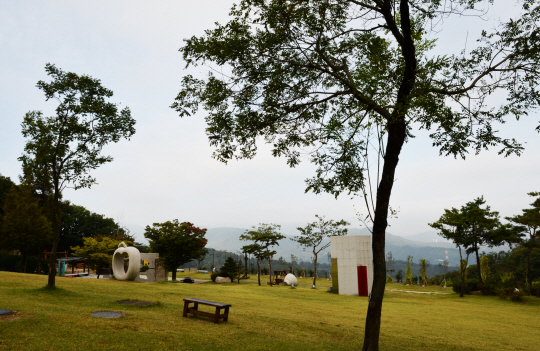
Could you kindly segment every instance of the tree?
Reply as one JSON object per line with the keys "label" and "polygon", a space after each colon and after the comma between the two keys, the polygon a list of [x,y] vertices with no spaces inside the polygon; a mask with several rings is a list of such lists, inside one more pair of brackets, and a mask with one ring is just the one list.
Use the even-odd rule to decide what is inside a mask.
{"label": "tree", "polygon": [[[106,237],[99,238],[87,237],[83,239],[83,245],[79,246],[71,247],[72,255],[76,257],[82,257],[87,259],[89,265],[94,266],[99,278],[100,273],[103,268],[111,264],[114,253],[121,241]],[[129,245],[133,243],[129,241],[125,243]]]}
{"label": "tree", "polygon": [[47,100],[54,99],[59,102],[55,116],[45,117],[41,111],[30,111],[25,116],[22,125],[22,134],[27,140],[24,150],[25,152],[19,159],[23,164],[24,174],[32,173],[39,179],[41,184],[49,184],[52,188],[52,219],[53,241],[50,258],[48,287],[55,288],[55,262],[60,232],[60,200],[64,189],[69,185],[76,189],[89,187],[97,181],[88,173],[101,165],[112,161],[112,157],[101,155],[102,148],[110,142],[117,142],[122,138],[130,138],[135,132],[135,121],[131,116],[129,108],[125,108],[119,111],[116,105],[105,100],[113,96],[113,92],[103,87],[100,81],[85,75],[80,76],[74,73],[63,71],[52,64],[47,64],[44,69],[53,80],[49,83],[40,80],[36,86],[43,91]]}
{"label": "tree", "polygon": [[420,278],[422,282],[422,285],[426,286],[428,285],[427,280],[427,260],[425,259],[420,259]]}
{"label": "tree", "polygon": [[[519,225],[518,229],[521,234],[528,234],[530,238],[520,240],[522,245],[527,248],[527,284],[531,284],[531,253],[534,248],[540,247],[540,241],[537,240],[538,238],[540,226],[540,192],[531,192],[527,194],[533,197],[537,197],[531,205],[532,208],[522,210],[523,214],[510,217],[506,217],[506,219]],[[539,292],[540,294],[540,287]]]}
{"label": "tree", "polygon": [[172,271],[172,279],[176,281],[176,276],[177,268],[182,265],[198,258],[204,254],[207,241],[204,237],[207,230],[195,227],[189,222],[184,222],[180,223],[176,218],[175,220],[162,223],[153,223],[152,227],[146,225],[144,236],[149,240],[151,251],[160,253],[160,259],[162,259],[167,270]]}
{"label": "tree", "polygon": [[[346,235],[348,230],[344,226],[351,224],[344,220],[336,222],[333,220],[325,220],[325,216],[314,215],[318,219],[314,222],[310,223],[305,227],[297,227],[297,229],[301,234],[290,239],[296,242],[305,249],[308,248],[312,249],[313,255],[313,264],[314,268],[313,281],[313,286],[316,287],[317,271],[317,266],[318,254],[330,246],[330,237],[335,236],[341,236]],[[328,241],[324,244],[322,243]]]}
{"label": "tree", "polygon": [[[388,275],[390,278],[391,279],[393,269],[391,268],[393,267],[395,263],[395,259],[393,258],[392,253],[393,252],[389,251],[386,256],[386,267]],[[396,278],[397,280],[397,277]]]}
{"label": "tree", "polygon": [[462,252],[462,247],[467,248],[470,244],[470,237],[467,236],[464,229],[465,223],[463,215],[459,210],[452,208],[451,210],[445,209],[445,213],[440,218],[437,222],[427,224],[435,229],[439,230],[438,234],[449,240],[453,241],[459,251],[460,257],[460,272],[461,284],[460,297],[464,297],[464,292],[466,268],[467,267],[469,255],[472,251],[466,250],[467,254],[466,259],[463,259]]}
{"label": "tree", "polygon": [[4,202],[6,197],[10,191],[15,185],[15,183],[13,183],[9,177],[5,177],[0,174],[0,222],[1,224],[1,219],[3,215],[3,208]]}
{"label": "tree", "polygon": [[220,269],[220,271],[225,277],[229,277],[233,283],[236,279],[237,280],[239,285],[240,277],[241,277],[243,273],[242,271],[244,267],[241,261],[242,260],[237,261],[232,257],[228,257],[224,264]]}
{"label": "tree", "polygon": [[[491,211],[489,205],[484,208],[480,207],[486,203],[482,196],[471,202],[466,203],[461,209],[462,230],[466,240],[466,245],[468,252],[472,253],[474,252],[476,257],[477,267],[480,267],[480,260],[479,253],[480,245],[487,244],[497,244],[501,241],[500,237],[495,238],[495,233],[497,229],[501,225],[498,216],[498,212]],[[478,279],[482,284],[483,280],[479,268],[478,271]]]}
{"label": "tree", "polygon": [[489,258],[486,256],[482,256],[480,265],[480,269],[483,281],[486,282],[488,278],[490,273],[489,262]]}
{"label": "tree", "polygon": [[253,226],[252,228],[257,230],[247,231],[239,237],[241,240],[250,241],[254,244],[243,246],[243,252],[254,255],[257,259],[259,274],[259,286],[260,284],[260,272],[259,259],[267,259],[269,263],[270,284],[272,287],[272,258],[277,252],[270,248],[276,245],[279,246],[278,241],[286,237],[279,232],[281,226],[276,224],[268,224],[260,223],[258,227]]}
{"label": "tree", "polygon": [[207,248],[203,248],[200,255],[195,259],[197,262],[197,271],[200,270],[200,264],[205,258],[209,251]]}
{"label": "tree", "polygon": [[[210,73],[206,80],[187,75],[183,78],[181,90],[172,106],[182,116],[193,115],[201,105],[207,110],[207,133],[217,159],[225,162],[233,158],[252,158],[256,154],[258,138],[273,145],[272,155],[286,157],[289,166],[297,166],[306,150],[310,150],[308,157],[317,167],[315,176],[307,181],[307,190],[338,195],[344,192],[363,196],[372,222],[374,273],[373,288],[366,318],[363,350],[378,350],[381,312],[385,286],[385,238],[391,194],[400,153],[407,138],[413,136],[416,128],[431,130],[430,136],[441,154],[464,157],[471,148],[476,152],[501,145],[500,153],[507,155],[521,153],[522,147],[517,141],[500,137],[495,126],[511,115],[520,118],[539,105],[538,92],[539,30],[536,25],[539,11],[534,0],[523,0],[523,8],[516,20],[501,24],[492,32],[482,31],[477,46],[455,54],[433,54],[437,39],[427,39],[427,33],[436,37],[451,16],[478,15],[477,8],[493,0],[450,0],[446,1],[386,0],[240,0],[231,10],[229,23],[206,31],[204,36],[189,38],[180,50],[188,66],[201,63],[214,64],[217,74]],[[504,91],[506,99],[486,99],[498,91]],[[370,163],[380,170],[372,180],[369,171]],[[369,163],[368,150],[372,144],[375,152]]]}
{"label": "tree", "polygon": [[413,284],[412,265],[413,256],[408,256],[407,261],[407,267],[405,275],[405,284]]}
{"label": "tree", "polygon": [[[0,230],[0,247],[18,250],[23,257],[21,268],[21,272],[26,273],[26,265],[28,254],[37,254],[44,244],[50,244],[52,237],[51,223],[43,212],[42,208],[39,203],[39,199],[33,194],[31,186],[22,183],[21,185],[12,187],[5,199],[3,208],[4,214],[2,223]],[[40,272],[40,268],[38,268],[38,275]]]}
{"label": "tree", "polygon": [[399,270],[398,271],[395,276],[396,280],[398,283],[402,283],[403,282],[402,278],[403,280],[403,273],[401,269]]}

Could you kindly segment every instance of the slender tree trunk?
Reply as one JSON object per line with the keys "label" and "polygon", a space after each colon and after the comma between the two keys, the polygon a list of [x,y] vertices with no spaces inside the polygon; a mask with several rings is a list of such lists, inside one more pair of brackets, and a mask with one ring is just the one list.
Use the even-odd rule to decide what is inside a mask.
{"label": "slender tree trunk", "polygon": [[386,276],[385,245],[385,232],[387,225],[388,211],[390,198],[395,176],[395,170],[397,166],[400,152],[404,142],[406,133],[406,126],[404,120],[400,119],[399,121],[389,121],[388,130],[388,138],[386,151],[381,179],[377,192],[375,213],[373,225],[372,240],[374,276],[367,314],[365,329],[365,335],[363,347],[363,351],[377,351],[379,348],[379,340],[382,304],[384,295]]}
{"label": "slender tree trunk", "polygon": [[27,265],[27,254],[23,253],[22,256],[23,258],[21,266],[21,271],[22,273],[26,273]]}
{"label": "slender tree trunk", "polygon": [[36,274],[41,274],[41,264],[43,252],[41,246],[38,250],[37,257],[38,259],[36,271]]}
{"label": "slender tree trunk", "polygon": [[401,0],[399,9],[401,16],[401,31],[396,27],[395,16],[388,1],[382,8],[384,17],[394,36],[402,39],[401,49],[405,64],[402,80],[398,91],[394,110],[387,119],[387,143],[380,183],[378,184],[372,234],[372,241],[374,273],[373,283],[367,313],[363,351],[378,351],[382,308],[386,279],[385,244],[385,231],[387,227],[388,210],[391,193],[395,178],[395,172],[399,159],[399,155],[406,137],[406,127],[405,116],[408,110],[409,100],[416,78],[417,63],[414,43],[412,37],[409,4],[407,0]]}
{"label": "slender tree trunk", "polygon": [[56,266],[56,252],[58,247],[59,241],[60,222],[59,215],[59,197],[60,195],[57,182],[55,182],[55,192],[52,207],[53,205],[53,237],[54,235],[53,245],[50,253],[48,275],[48,288],[55,288]]}
{"label": "slender tree trunk", "polygon": [[272,283],[272,267],[271,263],[272,259],[270,256],[269,261],[269,272],[270,286],[274,285]]}
{"label": "slender tree trunk", "polygon": [[258,285],[261,286],[261,281],[260,277],[261,275],[261,270],[260,265],[259,258],[257,258],[257,263],[258,279]]}
{"label": "slender tree trunk", "polygon": [[480,264],[480,260],[478,252],[478,248],[477,247],[475,251],[477,263],[477,268],[479,280],[480,283],[483,284],[483,281],[481,275]]}
{"label": "slender tree trunk", "polygon": [[314,249],[314,271],[313,282],[313,286],[316,287],[317,271],[317,254]]}
{"label": "slender tree trunk", "polygon": [[530,260],[532,248],[530,247],[528,248],[527,265],[527,284],[531,284],[531,278],[530,274],[531,270],[531,264]]}

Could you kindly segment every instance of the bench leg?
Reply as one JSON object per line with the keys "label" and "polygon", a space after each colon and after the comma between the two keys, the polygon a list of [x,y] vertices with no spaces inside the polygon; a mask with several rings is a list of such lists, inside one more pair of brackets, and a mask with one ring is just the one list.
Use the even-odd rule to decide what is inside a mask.
{"label": "bench leg", "polygon": [[189,303],[191,302],[187,301],[184,301],[184,304],[183,317],[187,317],[189,307]]}
{"label": "bench leg", "polygon": [[225,307],[225,314],[224,321],[228,321],[229,307]]}
{"label": "bench leg", "polygon": [[218,307],[216,307],[214,318],[214,323],[217,324],[219,323],[220,308]]}

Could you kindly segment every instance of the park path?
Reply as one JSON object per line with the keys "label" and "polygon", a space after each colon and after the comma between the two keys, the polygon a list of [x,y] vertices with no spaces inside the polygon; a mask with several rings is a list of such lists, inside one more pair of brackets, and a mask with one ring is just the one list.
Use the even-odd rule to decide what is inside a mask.
{"label": "park path", "polygon": [[386,291],[395,292],[413,293],[420,294],[450,294],[452,293],[435,292],[431,292],[413,291],[404,290],[392,289],[386,289]]}

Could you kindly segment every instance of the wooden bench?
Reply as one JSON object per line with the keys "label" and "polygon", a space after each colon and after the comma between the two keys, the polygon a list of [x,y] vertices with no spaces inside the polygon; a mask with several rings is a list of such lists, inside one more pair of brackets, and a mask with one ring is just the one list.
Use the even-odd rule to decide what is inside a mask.
{"label": "wooden bench", "polygon": [[[227,304],[210,301],[193,298],[184,298],[184,304],[183,317],[187,317],[187,314],[190,313],[196,315],[200,315],[213,318],[215,324],[219,324],[219,319],[223,319],[224,321],[228,321],[228,316],[230,304]],[[198,310],[198,304],[212,306],[216,308],[214,313],[206,312]],[[224,314],[219,312],[224,308]],[[192,303],[195,305],[192,307],[188,307]]]}

